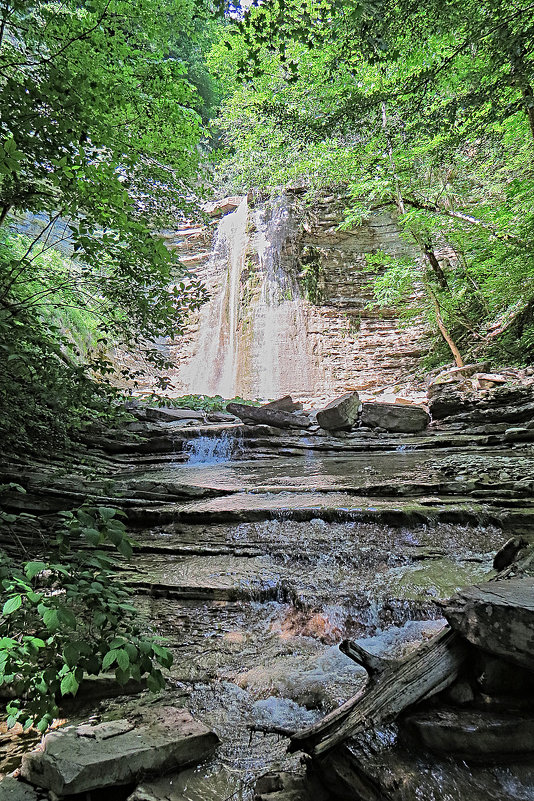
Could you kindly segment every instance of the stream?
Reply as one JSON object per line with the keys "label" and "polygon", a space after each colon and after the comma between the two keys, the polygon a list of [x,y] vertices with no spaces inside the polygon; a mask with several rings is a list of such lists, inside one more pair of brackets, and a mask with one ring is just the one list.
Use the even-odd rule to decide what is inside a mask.
{"label": "stream", "polygon": [[[214,760],[174,777],[173,791],[187,801],[230,798],[251,801],[257,777],[269,770],[299,771],[299,755],[288,756],[284,733],[311,724],[364,687],[366,672],[339,651],[338,642],[347,637],[358,640],[367,650],[394,658],[405,654],[438,631],[444,623],[435,601],[449,597],[458,587],[488,578],[492,570],[492,557],[503,541],[503,532],[496,527],[444,523],[406,527],[349,518],[362,499],[352,494],[353,488],[383,482],[432,481],[436,472],[436,454],[402,451],[347,457],[324,456],[236,460],[224,446],[211,444],[205,452],[197,442],[185,463],[167,461],[130,472],[129,476],[172,484],[208,488],[229,494],[191,502],[179,508],[173,520],[137,531],[140,552],[135,565],[127,568],[128,581],[137,592],[137,604],[174,652],[171,686],[164,701],[186,705],[219,735],[221,743]],[[330,509],[344,510],[339,523],[325,519],[325,497]],[[187,506],[186,523],[180,521]]]}

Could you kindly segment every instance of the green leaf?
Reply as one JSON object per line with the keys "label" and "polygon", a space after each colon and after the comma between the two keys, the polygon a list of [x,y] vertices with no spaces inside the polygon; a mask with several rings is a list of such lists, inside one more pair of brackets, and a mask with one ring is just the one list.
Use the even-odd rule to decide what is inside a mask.
{"label": "green leaf", "polygon": [[63,606],[60,606],[57,611],[59,621],[67,626],[72,629],[76,629],[77,625],[76,617],[73,612],[69,609]]}
{"label": "green leaf", "polygon": [[84,536],[90,544],[97,546],[101,541],[101,535],[96,529],[92,528],[85,528],[82,530]]}
{"label": "green leaf", "polygon": [[79,647],[77,643],[69,643],[64,647],[63,652],[63,656],[67,665],[72,668],[76,666],[80,655],[80,651]]}
{"label": "green leaf", "polygon": [[115,671],[115,675],[118,682],[121,686],[127,683],[130,678],[130,671],[127,669],[123,669],[119,667]]}
{"label": "green leaf", "polygon": [[126,650],[121,649],[116,652],[117,653],[116,660],[118,665],[122,670],[126,670],[129,666],[130,662],[129,656]]}
{"label": "green leaf", "polygon": [[104,522],[111,520],[115,515],[117,510],[113,508],[107,507],[98,507],[98,511],[100,515]]}
{"label": "green leaf", "polygon": [[22,604],[22,595],[16,595],[6,601],[2,609],[2,615],[6,616],[10,614],[19,609]]}
{"label": "green leaf", "polygon": [[160,691],[162,687],[161,683],[158,677],[150,673],[147,677],[147,683],[148,689],[152,692],[156,693]]}
{"label": "green leaf", "polygon": [[43,621],[45,625],[50,631],[54,631],[58,629],[60,624],[58,612],[55,608],[47,608],[43,616]]}
{"label": "green leaf", "polygon": [[105,670],[109,668],[117,658],[117,654],[121,652],[120,651],[113,649],[106,653],[102,661],[102,669]]}
{"label": "green leaf", "polygon": [[29,579],[33,579],[37,575],[47,569],[46,563],[38,561],[28,562],[25,566],[24,570],[26,575]]}
{"label": "green leaf", "polygon": [[118,551],[127,558],[131,558],[133,554],[133,550],[130,544],[126,539],[122,539],[117,546]]}
{"label": "green leaf", "polygon": [[62,696],[69,694],[75,695],[79,687],[79,684],[72,672],[68,672],[63,678],[61,682],[60,688]]}

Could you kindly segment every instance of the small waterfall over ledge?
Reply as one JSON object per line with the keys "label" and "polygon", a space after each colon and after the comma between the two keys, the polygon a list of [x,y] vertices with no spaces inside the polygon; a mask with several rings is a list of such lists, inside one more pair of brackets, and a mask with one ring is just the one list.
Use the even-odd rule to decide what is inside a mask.
{"label": "small waterfall over ledge", "polygon": [[325,378],[308,336],[306,307],[310,304],[302,297],[296,274],[296,262],[292,248],[298,227],[291,204],[284,194],[272,202],[250,206],[245,196],[236,210],[224,217],[219,224],[214,246],[208,267],[208,287],[211,297],[200,312],[199,325],[192,356],[181,369],[180,382],[186,391],[226,397],[276,397],[285,393],[310,394]]}

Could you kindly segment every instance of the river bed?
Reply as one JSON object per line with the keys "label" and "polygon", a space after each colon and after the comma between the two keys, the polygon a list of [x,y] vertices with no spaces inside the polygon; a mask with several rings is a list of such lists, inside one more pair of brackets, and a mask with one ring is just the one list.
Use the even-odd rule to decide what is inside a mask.
{"label": "river bed", "polygon": [[[345,638],[357,639],[367,649],[383,656],[403,656],[444,626],[437,601],[445,599],[459,587],[492,576],[492,557],[503,541],[503,532],[494,526],[446,524],[407,527],[354,520],[327,522],[318,507],[317,516],[302,522],[286,510],[308,508],[317,492],[336,508],[352,499],[351,488],[362,483],[432,481],[437,478],[436,455],[395,452],[367,457],[252,460],[162,465],[142,474],[145,479],[224,490],[231,494],[195,504],[206,511],[205,522],[182,523],[179,516],[170,523],[152,526],[136,533],[141,551],[127,578],[138,591],[137,604],[176,654],[168,700],[183,703],[217,732],[222,742],[214,759],[181,775],[173,790],[187,801],[230,798],[251,801],[256,778],[268,770],[299,771],[299,757],[286,754],[287,740],[282,734],[309,725],[361,689],[366,681],[366,672],[339,651],[338,644]],[[214,522],[209,509],[235,509],[238,498],[242,515],[237,523]],[[281,511],[273,519],[246,520],[247,511],[259,503]]]}

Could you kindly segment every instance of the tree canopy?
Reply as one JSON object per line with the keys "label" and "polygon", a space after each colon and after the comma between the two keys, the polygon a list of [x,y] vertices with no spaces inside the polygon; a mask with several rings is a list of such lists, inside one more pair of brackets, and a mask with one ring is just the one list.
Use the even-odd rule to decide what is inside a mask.
{"label": "tree canopy", "polygon": [[[110,340],[132,342],[158,359],[152,344],[155,337],[175,334],[181,327],[184,314],[200,302],[202,295],[200,282],[185,273],[176,256],[167,249],[155,231],[181,218],[197,185],[202,142],[206,135],[204,122],[214,93],[207,71],[199,67],[199,53],[209,40],[209,10],[186,0],[142,0],[134,4],[117,0],[60,3],[9,0],[2,4],[0,25],[0,220],[2,226],[0,256],[0,349],[6,365],[0,395],[2,406],[8,408],[18,391],[28,414],[41,386],[44,390],[40,400],[63,393],[47,386],[60,368],[58,360],[72,362],[71,397],[75,405],[76,387],[85,386],[79,360],[72,360],[72,337],[64,337],[64,317],[75,313],[91,331],[95,346]],[[30,236],[14,238],[10,228],[12,215],[38,215]],[[96,346],[97,366],[101,374],[112,368]],[[40,404],[55,419],[52,400]],[[67,245],[67,259],[57,257],[62,245]],[[24,421],[18,419],[12,428],[18,430]],[[85,392],[81,407],[89,401]]]}
{"label": "tree canopy", "polygon": [[419,268],[405,261],[393,263],[375,287],[378,302],[398,304],[417,285],[426,289],[422,304],[459,361],[463,354],[490,353],[498,360],[530,360],[534,354],[534,329],[531,322],[533,253],[532,160],[534,141],[534,8],[533,4],[434,2],[290,2],[274,0],[249,9],[230,29],[211,54],[214,69],[239,79],[237,89],[226,78],[226,97],[220,117],[235,172],[247,183],[282,183],[289,178],[304,177],[311,187],[348,185],[353,199],[347,210],[347,225],[355,224],[380,205],[394,208],[406,237],[420,253]]}

